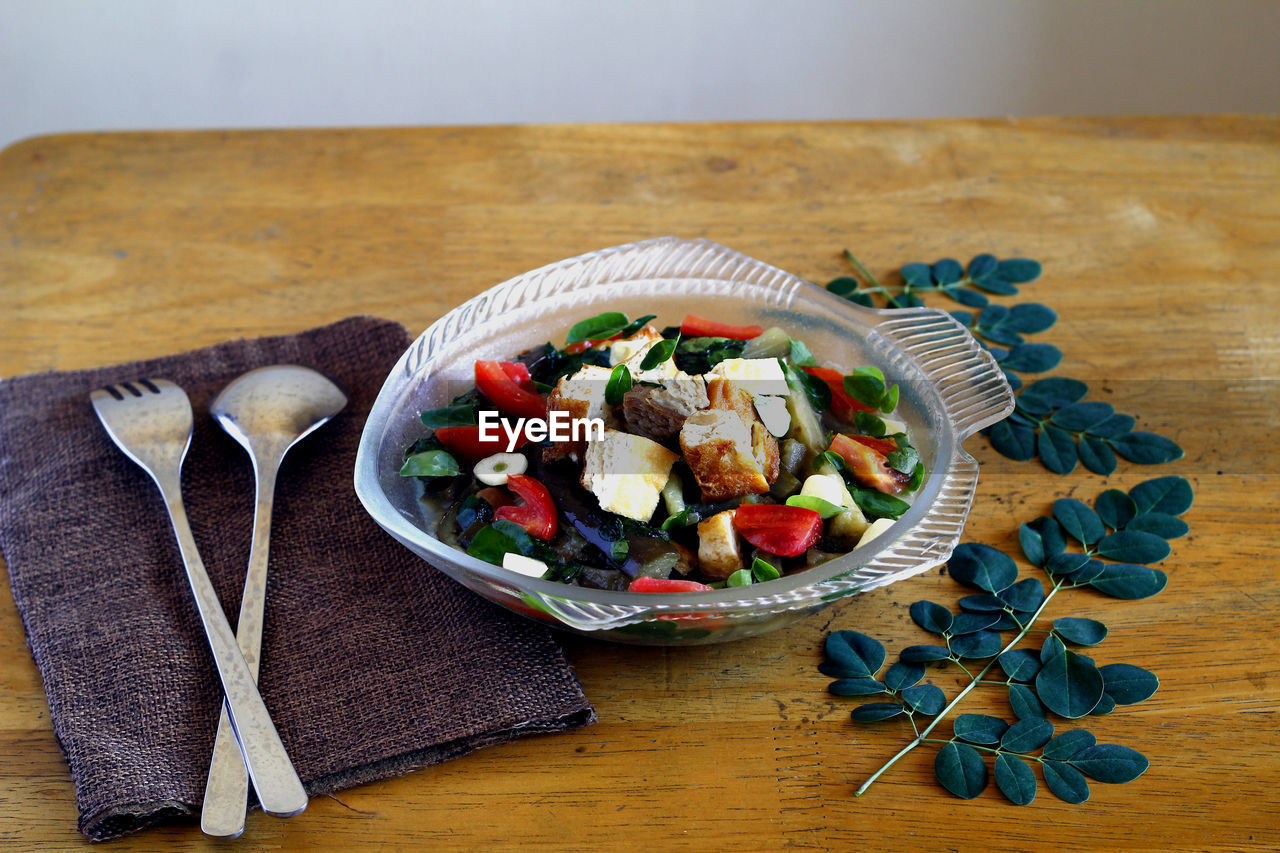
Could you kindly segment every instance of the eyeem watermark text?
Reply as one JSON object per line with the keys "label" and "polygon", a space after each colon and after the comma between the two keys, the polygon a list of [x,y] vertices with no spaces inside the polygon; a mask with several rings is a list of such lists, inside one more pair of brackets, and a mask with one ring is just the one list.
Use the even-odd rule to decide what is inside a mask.
{"label": "eyeem watermark text", "polygon": [[599,418],[574,418],[567,411],[551,410],[546,418],[516,418],[513,423],[511,419],[500,417],[497,412],[483,411],[478,414],[479,437],[481,441],[495,441],[505,436],[507,443],[506,452],[514,452],[521,433],[534,443],[549,439],[554,442],[603,440],[605,429],[604,421]]}

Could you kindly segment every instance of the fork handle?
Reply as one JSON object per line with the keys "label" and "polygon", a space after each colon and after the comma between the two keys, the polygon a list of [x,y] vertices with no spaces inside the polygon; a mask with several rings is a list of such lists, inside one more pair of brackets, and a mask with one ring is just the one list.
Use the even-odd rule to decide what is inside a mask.
{"label": "fork handle", "polygon": [[[255,507],[249,561],[236,630],[238,646],[255,681],[259,672],[268,568],[271,521],[278,457],[265,464],[255,464]],[[220,706],[219,722],[207,779],[201,815],[201,829],[206,835],[234,839],[244,832],[246,817],[248,781],[244,759],[237,744],[225,701]],[[281,458],[286,447],[276,452]]]}
{"label": "fork handle", "polygon": [[249,776],[264,811],[275,816],[288,817],[302,812],[307,806],[307,795],[257,689],[255,679],[241,652],[196,548],[177,483],[159,483],[181,552],[187,576],[225,695],[225,703]]}

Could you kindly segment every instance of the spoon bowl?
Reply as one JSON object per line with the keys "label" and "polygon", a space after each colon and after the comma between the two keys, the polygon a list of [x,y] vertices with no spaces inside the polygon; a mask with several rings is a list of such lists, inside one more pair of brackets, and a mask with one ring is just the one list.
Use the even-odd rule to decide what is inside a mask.
{"label": "spoon bowl", "polygon": [[[251,549],[236,635],[237,642],[255,681],[258,675],[266,590],[271,517],[277,471],[288,450],[339,413],[347,405],[347,397],[331,380],[314,370],[296,365],[275,365],[249,371],[228,384],[210,404],[210,413],[218,424],[250,453],[255,477],[255,508]],[[233,838],[244,831],[248,788],[246,768],[229,721],[224,703],[210,766],[201,818],[201,829],[210,836]]]}

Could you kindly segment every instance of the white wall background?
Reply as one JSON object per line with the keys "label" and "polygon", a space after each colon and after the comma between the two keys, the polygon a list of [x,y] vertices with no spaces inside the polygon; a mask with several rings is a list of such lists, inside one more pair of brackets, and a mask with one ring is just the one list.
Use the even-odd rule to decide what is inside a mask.
{"label": "white wall background", "polygon": [[33,134],[78,130],[115,129],[742,119],[811,119],[1058,114],[1264,112],[1280,111],[1280,1],[1260,0],[418,0],[0,0],[0,146]]}

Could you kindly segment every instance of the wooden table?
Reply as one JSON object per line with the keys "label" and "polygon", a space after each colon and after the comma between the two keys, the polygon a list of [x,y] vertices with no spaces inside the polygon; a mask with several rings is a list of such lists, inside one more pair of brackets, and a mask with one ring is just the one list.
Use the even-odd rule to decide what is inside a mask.
{"label": "wooden table", "polygon": [[[1167,473],[1187,476],[1197,489],[1190,536],[1175,543],[1166,592],[1132,604],[1076,592],[1059,599],[1060,612],[1103,619],[1112,629],[1098,660],[1133,662],[1159,673],[1163,686],[1153,699],[1088,723],[1103,741],[1130,744],[1151,758],[1151,770],[1130,785],[1096,785],[1089,804],[1068,806],[1043,790],[1030,807],[1009,806],[992,785],[977,801],[960,802],[933,782],[931,750],[916,750],[858,799],[852,791],[908,739],[905,721],[856,727],[815,668],[828,630],[857,627],[896,649],[925,639],[905,615],[911,600],[956,601],[955,582],[934,574],[846,601],[791,629],[740,644],[666,651],[566,639],[567,650],[601,721],[574,733],[527,739],[317,802],[292,822],[253,815],[243,847],[433,849],[779,849],[1276,849],[1280,844],[1280,581],[1276,380],[1280,379],[1280,123],[1273,116],[903,122],[518,127],[68,135],[28,140],[0,154],[0,375],[94,366],[158,355],[239,336],[292,332],[361,312],[396,319],[416,332],[463,298],[532,267],[601,247],[664,234],[709,238],[819,282],[846,273],[846,246],[884,277],[905,263],[988,252],[1041,259],[1046,273],[1023,294],[1060,312],[1058,327],[1042,336],[1067,354],[1056,374],[1088,380],[1102,398],[1185,447],[1185,459],[1150,469],[1126,463],[1109,479],[1080,471],[1066,477],[997,456],[981,437],[969,441],[984,470],[968,538],[1015,548],[1015,529],[1064,494],[1085,498]],[[0,601],[0,838],[19,850],[79,847],[72,789],[11,598]],[[112,849],[224,849],[185,824],[151,830]],[[967,710],[1002,711],[1003,699],[979,696]]]}

